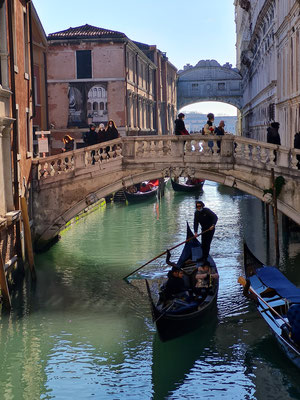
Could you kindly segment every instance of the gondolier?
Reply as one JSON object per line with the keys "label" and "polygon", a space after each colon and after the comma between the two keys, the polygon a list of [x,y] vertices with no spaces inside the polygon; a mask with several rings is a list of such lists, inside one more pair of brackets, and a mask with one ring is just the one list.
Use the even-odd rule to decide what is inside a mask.
{"label": "gondolier", "polygon": [[196,236],[198,229],[199,223],[203,232],[208,230],[208,232],[203,233],[202,238],[202,248],[203,252],[202,257],[198,260],[201,261],[206,262],[209,254],[210,248],[211,243],[214,235],[215,230],[215,226],[218,220],[218,218],[216,214],[208,208],[205,208],[205,204],[201,201],[196,201],[196,210],[194,216],[194,232]]}

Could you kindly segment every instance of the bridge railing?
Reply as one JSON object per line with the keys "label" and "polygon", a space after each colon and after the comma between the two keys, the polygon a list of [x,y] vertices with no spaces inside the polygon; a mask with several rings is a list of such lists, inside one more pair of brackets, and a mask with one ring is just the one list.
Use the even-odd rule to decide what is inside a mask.
{"label": "bridge railing", "polygon": [[122,149],[123,143],[121,139],[117,139],[107,142],[98,144],[69,152],[65,152],[57,155],[37,159],[33,160],[33,164],[36,166],[37,174],[37,179],[43,180],[69,173],[75,173],[80,170],[87,169],[95,166],[100,167],[108,166],[110,164],[119,160],[121,163],[122,155]]}
{"label": "bridge railing", "polygon": [[37,168],[37,179],[43,180],[69,173],[76,174],[85,170],[96,169],[108,169],[117,163],[145,163],[158,162],[170,164],[183,161],[194,163],[214,164],[219,163],[228,163],[251,166],[264,169],[269,169],[273,167],[282,167],[297,172],[298,158],[300,159],[300,150],[291,149],[246,138],[232,135],[216,136],[207,136],[196,134],[187,136],[162,136],[126,137],[53,156],[37,159],[32,162]]}

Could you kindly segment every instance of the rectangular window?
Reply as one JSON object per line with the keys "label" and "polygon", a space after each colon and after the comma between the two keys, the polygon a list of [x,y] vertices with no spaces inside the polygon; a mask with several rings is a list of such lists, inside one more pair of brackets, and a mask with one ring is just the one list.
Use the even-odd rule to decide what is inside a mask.
{"label": "rectangular window", "polygon": [[91,54],[91,50],[78,50],[77,52],[76,50],[76,55],[77,75],[77,79],[85,79],[92,78],[92,67]]}
{"label": "rectangular window", "polygon": [[30,118],[29,111],[26,111],[26,144],[27,152],[31,153],[31,143],[30,126]]}
{"label": "rectangular window", "polygon": [[192,90],[197,90],[198,88],[198,83],[192,83]]}
{"label": "rectangular window", "polygon": [[29,46],[28,31],[28,27],[27,14],[25,11],[23,14],[23,19],[24,37],[24,71],[26,76],[24,77],[29,78]]}
{"label": "rectangular window", "polygon": [[218,83],[218,90],[225,90],[226,89],[225,84],[226,83]]}

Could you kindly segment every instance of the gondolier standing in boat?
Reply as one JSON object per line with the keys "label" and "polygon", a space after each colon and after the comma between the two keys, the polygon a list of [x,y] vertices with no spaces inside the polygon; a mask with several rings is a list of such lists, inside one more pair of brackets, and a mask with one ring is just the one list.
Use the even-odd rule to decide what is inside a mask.
{"label": "gondolier standing in boat", "polygon": [[218,220],[218,218],[216,214],[208,208],[205,208],[205,204],[201,201],[196,201],[196,210],[194,216],[194,232],[196,236],[198,229],[198,225],[201,225],[202,232],[209,231],[202,234],[202,248],[203,252],[202,257],[199,261],[207,262],[207,258],[209,254],[210,248],[211,243],[214,235],[215,230],[215,226]]}

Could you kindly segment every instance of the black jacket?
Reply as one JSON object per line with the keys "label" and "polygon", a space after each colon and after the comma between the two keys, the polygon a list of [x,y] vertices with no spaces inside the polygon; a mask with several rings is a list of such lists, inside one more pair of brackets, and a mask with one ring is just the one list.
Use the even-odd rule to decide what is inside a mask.
{"label": "black jacket", "polygon": [[118,130],[116,128],[112,127],[108,127],[106,131],[106,140],[110,140],[117,139],[119,137]]}
{"label": "black jacket", "polygon": [[299,132],[295,134],[294,141],[294,148],[296,149],[300,149],[300,132]]}
{"label": "black jacket", "polygon": [[208,229],[213,225],[216,225],[218,218],[216,214],[208,208],[202,208],[204,209],[200,211],[196,210],[194,216],[194,232],[198,232],[198,225],[200,224],[203,232],[204,231]]}
{"label": "black jacket", "polygon": [[173,276],[171,270],[168,274],[168,280],[165,287],[164,292],[165,296],[169,299],[173,297],[172,296],[180,293],[185,291],[186,289],[185,284],[183,278],[175,277]]}
{"label": "black jacket", "polygon": [[223,135],[224,135],[224,128],[218,127],[216,127],[215,130],[215,134],[220,136]]}
{"label": "black jacket", "polygon": [[278,129],[271,127],[270,126],[267,130],[267,143],[275,144],[280,145],[281,145],[280,135],[279,134]]}
{"label": "black jacket", "polygon": [[85,143],[87,146],[91,146],[97,144],[98,142],[98,135],[96,131],[91,130],[85,134],[84,139]]}
{"label": "black jacket", "polygon": [[188,131],[186,130],[185,125],[183,119],[179,119],[179,118],[175,120],[175,135],[188,135]]}

